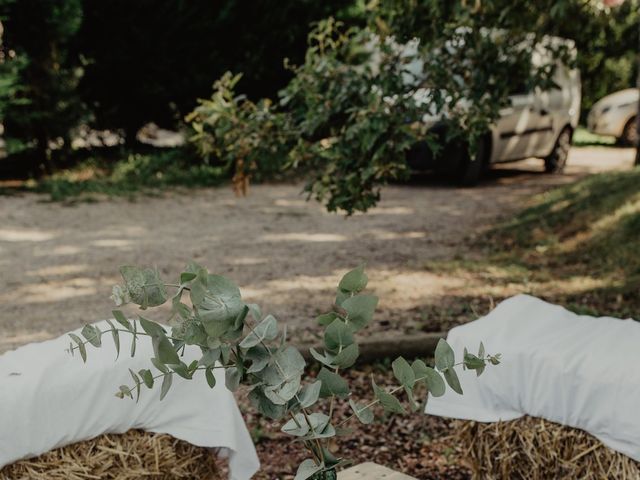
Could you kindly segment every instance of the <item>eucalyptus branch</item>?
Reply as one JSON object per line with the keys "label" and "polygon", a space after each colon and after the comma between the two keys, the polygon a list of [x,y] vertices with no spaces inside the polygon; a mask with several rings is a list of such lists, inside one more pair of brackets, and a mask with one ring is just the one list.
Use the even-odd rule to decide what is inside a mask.
{"label": "eucalyptus branch", "polygon": [[[193,375],[196,371],[200,371],[210,369],[223,369],[227,367],[223,365],[217,365],[219,366],[205,367],[199,367],[195,369],[191,372]],[[151,377],[154,382],[159,378],[163,378],[169,375],[178,374],[174,371],[167,371]],[[133,391],[133,388],[138,388],[145,384],[144,381],[140,381],[136,379],[134,387],[132,388],[127,385],[122,385],[120,389],[125,388],[129,390],[129,391]],[[232,364],[228,366],[233,366]]]}
{"label": "eucalyptus branch", "polygon": [[[117,332],[128,333],[134,336],[134,342],[136,337],[140,335],[143,336],[151,337],[153,336],[143,331],[138,331],[134,332],[123,328],[122,329],[116,328],[109,328],[111,329],[102,330],[96,329],[100,336],[108,333]],[[72,354],[76,350],[80,350],[80,343],[84,346],[88,344],[94,345],[89,339],[85,339],[70,345],[70,349],[67,349],[68,352]],[[173,341],[180,342],[183,340],[170,336],[167,336],[167,338]]]}
{"label": "eucalyptus branch", "polygon": [[[366,405],[360,409],[350,415],[337,425],[341,427],[343,426],[360,413],[361,413],[380,403],[380,399],[376,398]],[[394,395],[405,388],[401,385],[385,392],[391,395]],[[415,379],[414,385],[419,382],[425,381],[429,378],[427,376],[423,376]],[[465,364],[464,360],[455,364],[449,368],[454,368]],[[491,355],[487,355],[483,360],[488,361],[493,357]]]}
{"label": "eucalyptus branch", "polygon": [[[313,382],[302,382],[306,364],[298,349],[285,345],[287,335],[278,329],[277,321],[271,314],[263,318],[256,306],[244,304],[237,286],[222,276],[211,274],[203,267],[191,263],[180,276],[180,283],[163,283],[156,269],[127,266],[120,269],[125,283],[113,289],[115,302],[130,301],[143,309],[160,306],[170,300],[173,305],[172,312],[187,320],[172,328],[169,334],[160,324],[142,317],[135,321],[128,320],[120,310],[113,310],[114,319],[125,328],[120,328],[107,319],[110,329],[102,329],[94,325],[86,325],[81,332],[83,339],[71,332],[71,353],[78,349],[84,361],[87,357],[86,343],[101,348],[103,335],[111,333],[118,353],[120,349],[120,332],[132,334],[131,353],[133,357],[139,334],[153,339],[154,357],[150,360],[161,373],[155,374],[148,369],[130,372],[134,383],[120,386],[118,396],[138,399],[142,385],[152,389],[157,380],[162,380],[160,396],[161,401],[171,387],[174,373],[186,379],[192,379],[196,371],[204,370],[207,382],[212,389],[216,384],[214,369],[225,369],[225,385],[233,391],[241,382],[251,387],[250,396],[252,402],[260,412],[274,419],[290,418],[281,429],[285,433],[299,438],[312,456],[301,464],[296,475],[297,479],[324,480],[333,478],[342,461],[329,451],[330,439],[336,435],[336,427],[332,422],[338,398],[349,398],[349,384],[338,373],[356,363],[359,351],[353,335],[371,321],[378,301],[377,297],[361,293],[366,287],[368,281],[363,265],[347,273],[341,280],[332,310],[317,319],[325,328],[325,350],[323,354],[313,351],[313,356],[325,366]],[[411,394],[416,382],[425,382],[432,395],[443,394],[447,384],[458,393],[463,393],[454,368],[462,364],[481,373],[487,363],[499,364],[498,356],[485,356],[482,344],[477,356],[465,351],[463,361],[456,363],[454,352],[445,341],[441,339],[435,353],[437,372],[418,359],[411,366],[402,357],[393,362],[394,374],[401,385],[388,391],[374,384],[375,399],[363,407],[349,401],[354,413],[336,426],[341,427],[356,415],[364,424],[374,420],[370,407],[380,404],[389,412],[405,411],[395,395],[404,388]],[[187,365],[182,359],[187,346],[200,350],[201,356]],[[328,415],[310,408],[321,398],[329,399]],[[192,306],[181,304],[179,296],[187,289],[191,291]],[[179,288],[179,293],[171,298],[166,291],[166,287]],[[283,346],[276,348],[268,344],[278,340]]]}
{"label": "eucalyptus branch", "polygon": [[[261,345],[263,346],[274,363],[280,374],[285,380],[288,380],[284,370],[275,357],[271,349],[255,331],[254,327],[249,320],[245,319],[245,323],[251,332],[258,338]],[[308,426],[313,435],[316,435],[314,427],[309,417],[309,413],[305,408],[301,406],[301,410]],[[315,440],[317,450],[317,453],[311,449],[313,454],[318,456],[318,460],[322,463],[323,456],[322,451],[322,447],[317,437]],[[301,426],[293,414],[291,412],[291,416],[294,421],[299,427]],[[301,402],[297,392],[294,398],[301,404]]]}

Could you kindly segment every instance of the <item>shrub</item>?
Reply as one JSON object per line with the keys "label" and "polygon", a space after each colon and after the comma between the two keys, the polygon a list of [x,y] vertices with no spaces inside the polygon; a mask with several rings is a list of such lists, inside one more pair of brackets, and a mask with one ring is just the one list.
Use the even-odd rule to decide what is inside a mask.
{"label": "shrub", "polygon": [[[88,343],[100,348],[103,334],[111,334],[119,353],[121,333],[132,334],[132,348],[140,336],[149,337],[153,343],[154,357],[150,360],[157,372],[147,369],[131,373],[133,385],[122,385],[117,394],[120,398],[139,396],[143,387],[152,388],[160,382],[160,400],[169,393],[174,375],[190,380],[203,374],[211,389],[217,385],[213,369],[224,368],[226,387],[234,392],[240,384],[248,385],[250,401],[261,414],[273,419],[287,419],[281,431],[301,442],[312,456],[299,466],[295,479],[336,479],[335,471],[347,462],[339,453],[330,451],[330,439],[341,433],[343,425],[354,418],[365,424],[374,421],[373,406],[380,403],[388,413],[406,413],[405,408],[396,396],[404,391],[412,410],[420,409],[413,396],[413,389],[419,383],[425,384],[432,396],[439,396],[445,393],[445,383],[458,394],[463,393],[454,367],[461,365],[481,374],[488,363],[499,364],[499,355],[487,355],[482,344],[477,355],[465,352],[462,360],[456,364],[453,349],[442,339],[435,350],[435,370],[419,359],[410,364],[401,357],[392,362],[393,372],[400,385],[389,391],[372,383],[375,400],[359,404],[351,398],[349,384],[340,374],[340,370],[354,366],[360,352],[354,335],[371,321],[378,301],[377,297],[362,293],[369,281],[362,266],[349,272],[339,282],[333,310],[316,319],[324,328],[324,352],[311,349],[312,357],[322,365],[316,378],[303,379],[306,363],[299,351],[287,342],[286,330],[280,332],[275,317],[262,314],[258,306],[244,303],[237,285],[222,276],[211,274],[198,264],[190,263],[175,284],[165,284],[154,269],[127,266],[120,268],[125,283],[114,287],[113,297],[118,305],[131,302],[143,309],[157,307],[171,301],[170,321],[174,326],[169,332],[161,325],[140,316],[132,323],[119,309],[113,312],[116,323],[109,321],[110,329],[104,332],[91,324],[82,329],[83,338],[71,333],[70,351],[79,353],[86,361]],[[339,401],[348,402],[354,413],[338,425],[333,423],[334,404]],[[187,365],[181,358],[185,345],[196,346],[202,351],[200,358]],[[320,412],[317,405],[323,399],[329,407]],[[191,307],[182,301],[185,295],[190,299]],[[169,287],[175,291],[169,296]]]}
{"label": "shrub", "polygon": [[278,101],[262,100],[257,104],[233,92],[238,78],[228,74],[216,83],[212,99],[203,101],[187,118],[195,132],[192,140],[203,157],[214,154],[229,164],[235,163],[237,177],[244,180],[253,173],[267,173],[279,167],[304,173],[307,177],[306,192],[325,204],[328,210],[365,211],[379,201],[380,187],[388,181],[408,176],[406,154],[417,142],[425,142],[436,155],[442,147],[427,130],[422,118],[427,114],[446,126],[446,142],[457,140],[467,144],[473,160],[479,141],[507,103],[514,75],[521,71],[521,80],[532,86],[550,81],[554,65],[543,65],[533,76],[529,74],[533,45],[538,39],[523,33],[491,32],[458,24],[444,26],[440,36],[423,46],[416,39],[404,44],[367,28],[348,28],[331,18],[318,23],[309,35],[309,45],[303,65],[290,67],[294,75],[290,83],[280,91]]}

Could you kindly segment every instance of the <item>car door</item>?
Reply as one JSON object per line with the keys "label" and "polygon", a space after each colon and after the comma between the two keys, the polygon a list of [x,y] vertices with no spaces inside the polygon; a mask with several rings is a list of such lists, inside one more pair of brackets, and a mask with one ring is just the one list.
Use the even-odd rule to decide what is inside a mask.
{"label": "car door", "polygon": [[510,97],[511,106],[501,109],[499,118],[496,124],[496,133],[494,137],[494,161],[498,162],[525,158],[531,155],[536,149],[537,138],[536,131],[540,124],[540,116],[536,108],[536,100],[533,92],[515,94]]}
{"label": "car door", "polygon": [[526,157],[544,157],[550,152],[555,142],[554,121],[554,112],[558,112],[562,111],[563,95],[561,90],[557,88],[552,88],[544,91],[539,88],[536,88],[534,100],[532,119],[532,130],[530,134],[532,138],[529,144],[530,148],[526,153]]}

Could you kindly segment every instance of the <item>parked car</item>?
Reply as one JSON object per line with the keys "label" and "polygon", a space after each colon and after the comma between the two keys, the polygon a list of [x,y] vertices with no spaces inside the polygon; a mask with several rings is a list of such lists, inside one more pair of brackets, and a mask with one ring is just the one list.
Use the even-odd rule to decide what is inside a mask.
{"label": "parked car", "polygon": [[636,88],[629,88],[611,94],[604,97],[594,104],[589,113],[587,123],[589,131],[601,135],[607,135],[616,137],[619,143],[623,145],[635,145],[638,133],[636,123],[640,90]]}
{"label": "parked car", "polygon": [[[578,123],[581,98],[581,84],[579,71],[558,62],[553,80],[558,87],[545,90],[537,88],[532,91],[515,91],[509,98],[511,105],[501,110],[499,118],[484,138],[476,155],[470,155],[464,145],[446,144],[441,154],[435,159],[426,144],[416,146],[408,155],[409,165],[415,170],[441,169],[454,173],[463,184],[471,185],[476,183],[486,167],[495,163],[507,162],[536,157],[544,160],[545,172],[560,173],[564,170],[571,144],[572,134]],[[552,57],[548,45],[559,43],[566,46],[573,56],[576,52],[574,41],[546,36],[543,43],[539,44],[532,59],[533,67],[549,64]],[[426,114],[423,119],[437,135],[446,130],[446,113],[435,115]]]}

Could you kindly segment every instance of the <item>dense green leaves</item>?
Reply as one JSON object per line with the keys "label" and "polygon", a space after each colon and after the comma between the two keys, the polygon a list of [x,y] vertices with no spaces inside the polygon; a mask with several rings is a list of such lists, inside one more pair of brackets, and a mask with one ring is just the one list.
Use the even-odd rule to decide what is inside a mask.
{"label": "dense green leaves", "polygon": [[392,364],[392,368],[395,376],[402,386],[409,388],[413,388],[416,379],[416,375],[411,367],[405,359],[399,356]]}
{"label": "dense green leaves", "polygon": [[455,355],[453,350],[450,346],[444,339],[440,339],[436,347],[434,357],[435,355],[435,362],[436,366],[439,370],[443,372],[451,368],[455,365]]}
{"label": "dense green leaves", "polygon": [[285,423],[281,429],[281,431],[290,435],[300,437],[306,435],[310,431],[310,427],[307,423],[303,414],[299,413],[294,415],[292,419]]}
{"label": "dense green leaves", "polygon": [[131,324],[131,323],[126,317],[123,313],[122,311],[117,310],[113,310],[112,313],[114,317],[115,320],[126,329],[130,331],[134,330]]}
{"label": "dense green leaves", "polygon": [[166,333],[164,329],[158,324],[152,321],[148,320],[141,316],[138,316],[140,325],[145,333],[152,337],[164,336]]}
{"label": "dense green leaves", "polygon": [[443,374],[446,381],[449,386],[457,393],[462,395],[463,391],[459,381],[458,376],[456,372],[453,368],[448,368],[450,369],[445,370]]}
{"label": "dense green leaves", "polygon": [[311,406],[317,402],[319,398],[322,386],[322,382],[319,380],[304,387],[301,391],[299,399],[300,401],[300,406],[303,408],[307,408]]}
{"label": "dense green leaves", "polygon": [[359,349],[358,345],[354,343],[344,348],[340,351],[336,355],[331,363],[337,367],[344,368],[348,368],[354,365],[359,355]]}
{"label": "dense green leaves", "polygon": [[358,293],[366,288],[368,282],[368,278],[364,271],[364,265],[361,265],[355,269],[350,271],[346,274],[344,276],[339,283],[338,289],[344,292],[354,293]]}
{"label": "dense green leaves", "polygon": [[314,461],[310,459],[305,459],[300,465],[297,470],[294,480],[306,480],[310,478],[315,474],[321,471],[324,467],[321,465],[317,465]]}
{"label": "dense green leaves", "polygon": [[335,319],[325,330],[324,338],[325,346],[330,352],[335,353],[342,348],[353,344],[354,340],[352,329],[343,321],[339,319]]}
{"label": "dense green leaves", "polygon": [[339,375],[325,368],[322,368],[318,375],[318,378],[322,383],[320,395],[323,397],[337,396],[338,397],[346,397],[349,393],[349,386],[345,379]]}
{"label": "dense green leaves", "polygon": [[[78,349],[81,355],[82,360],[86,363],[87,357],[86,348],[83,341],[76,335],[72,333],[69,334],[69,335],[71,339],[75,342]],[[71,351],[73,352],[73,348]]]}
{"label": "dense green leaves", "polygon": [[119,356],[120,350],[120,340],[119,333],[117,329],[111,320],[108,319],[106,320],[111,329],[112,338],[114,343],[114,346],[116,350],[116,360]]}
{"label": "dense green leaves", "polygon": [[372,382],[375,397],[380,403],[382,405],[386,412],[403,414],[407,412],[402,405],[396,397],[377,385],[375,382]]}
{"label": "dense green leaves", "polygon": [[[171,284],[178,292],[173,297],[170,318],[172,326],[170,330],[159,323],[140,316],[138,321],[131,322],[118,309],[112,313],[120,328],[108,320],[109,330],[102,331],[97,325],[86,325],[79,336],[71,333],[71,352],[78,350],[83,360],[87,359],[86,343],[101,348],[103,333],[111,332],[118,353],[121,333],[132,335],[132,356],[136,353],[137,342],[143,339],[151,342],[153,350],[152,364],[159,373],[146,369],[130,370],[132,385],[122,385],[116,395],[121,398],[139,399],[143,386],[150,389],[160,384],[160,400],[164,399],[172,387],[174,374],[187,380],[205,381],[211,389],[219,387],[214,368],[224,368],[224,385],[233,392],[243,385],[247,385],[249,401],[260,414],[273,419],[288,417],[281,430],[301,440],[319,462],[305,465],[299,473],[300,478],[342,464],[343,460],[331,452],[327,440],[346,431],[341,424],[333,426],[332,419],[336,402],[348,402],[353,413],[344,423],[352,417],[367,425],[374,420],[374,407],[379,404],[387,413],[405,413],[405,409],[398,396],[404,391],[413,410],[419,408],[414,396],[415,383],[425,383],[430,395],[439,396],[445,393],[445,382],[456,392],[463,393],[455,368],[453,349],[444,340],[440,341],[435,352],[437,371],[417,359],[410,365],[402,356],[391,363],[392,371],[400,386],[385,390],[372,381],[374,401],[359,404],[351,395],[349,384],[341,371],[354,365],[358,358],[359,350],[355,332],[370,322],[378,301],[377,297],[362,293],[368,280],[362,266],[350,271],[342,279],[338,288],[338,297],[342,297],[342,302],[333,306],[332,311],[320,316],[325,349],[322,354],[311,347],[310,353],[322,366],[316,378],[306,382],[303,376],[307,364],[299,350],[287,342],[286,328],[279,332],[277,320],[271,314],[263,318],[257,305],[244,305],[239,290],[229,279],[209,273],[204,267],[191,263],[181,275],[179,283]],[[159,302],[158,278],[155,270],[127,266],[124,270],[127,293],[142,309]],[[478,356],[464,351],[463,366],[479,371],[488,363],[499,363],[500,355],[486,356],[482,344]],[[180,303],[182,314],[176,310],[176,303],[189,288],[193,307]],[[322,412],[310,410],[324,400],[330,406]]]}
{"label": "dense green leaves", "polygon": [[242,377],[242,372],[240,368],[234,367],[230,367],[225,370],[225,384],[227,388],[231,391],[236,391],[240,384]]}
{"label": "dense green leaves", "polygon": [[166,365],[173,364],[179,364],[180,362],[179,356],[170,340],[166,336],[161,336],[153,338],[152,343],[154,349],[155,357],[158,361]]}
{"label": "dense green leaves", "polygon": [[168,393],[171,387],[173,378],[172,379],[173,375],[172,373],[168,373],[164,374],[162,383],[160,396],[160,400],[164,399]]}
{"label": "dense green leaves", "polygon": [[95,347],[101,347],[101,331],[93,325],[87,325],[82,329],[81,333],[84,338]]}
{"label": "dense green leaves", "polygon": [[441,375],[432,368],[427,366],[423,361],[418,359],[412,363],[411,367],[415,374],[416,378],[423,378],[427,385],[429,393],[435,397],[443,396],[445,392],[445,383]]}
{"label": "dense green leaves", "polygon": [[146,369],[141,369],[138,373],[140,377],[144,383],[149,389],[153,388],[154,384],[154,380],[153,375],[150,370]]}
{"label": "dense green leaves", "polygon": [[167,300],[167,292],[157,270],[149,268],[142,268],[134,266],[122,266],[120,272],[124,281],[124,286],[132,302],[144,309],[161,305]]}
{"label": "dense green leaves", "polygon": [[261,388],[254,388],[249,394],[249,399],[252,405],[260,414],[272,419],[277,420],[282,418],[286,414],[287,410],[286,405],[281,405],[275,404],[265,396]]}
{"label": "dense green leaves", "polygon": [[227,279],[218,275],[206,275],[201,271],[192,283],[191,298],[199,318],[208,336],[218,338],[234,329],[236,320],[242,313],[245,307],[241,299],[240,291],[237,286]]}
{"label": "dense green leaves", "polygon": [[269,314],[265,319],[260,322],[244,340],[240,343],[240,347],[247,349],[255,346],[262,342],[272,340],[276,338],[278,334],[276,318]]}
{"label": "dense green leaves", "polygon": [[349,403],[354,413],[360,422],[364,424],[368,424],[372,423],[374,419],[374,415],[370,408],[359,404],[350,399]]}
{"label": "dense green leaves", "polygon": [[214,388],[216,384],[216,379],[214,375],[213,370],[210,368],[206,368],[205,373],[206,381],[210,388]]}
{"label": "dense green leaves", "polygon": [[371,295],[360,295],[348,298],[342,303],[341,307],[346,311],[348,316],[347,319],[352,330],[356,331],[363,328],[372,320],[374,312],[378,302],[378,297]]}

